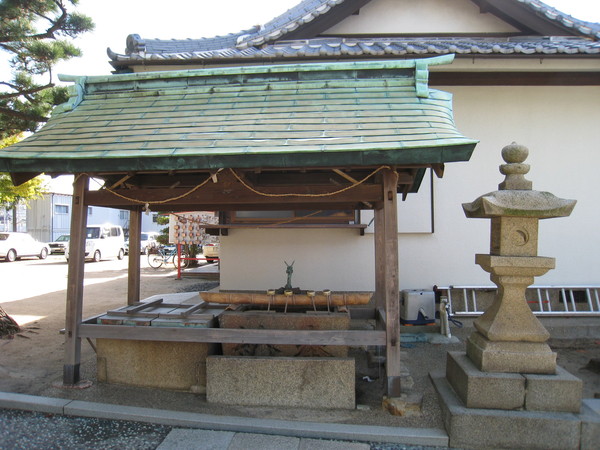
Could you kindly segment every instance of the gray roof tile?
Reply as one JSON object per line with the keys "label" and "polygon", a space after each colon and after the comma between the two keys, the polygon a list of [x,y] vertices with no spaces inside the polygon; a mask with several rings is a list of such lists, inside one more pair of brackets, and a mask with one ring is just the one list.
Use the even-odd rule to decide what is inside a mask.
{"label": "gray roof tile", "polygon": [[547,37],[543,36],[491,38],[469,36],[450,38],[431,37],[349,38],[322,38],[310,36],[303,40],[285,40],[285,36],[307,23],[319,20],[329,14],[336,14],[333,8],[359,0],[305,0],[262,26],[224,36],[210,38],[178,40],[144,39],[137,35],[130,35],[127,40],[127,50],[125,56],[108,50],[113,66],[120,67],[145,61],[162,61],[199,62],[253,59],[260,61],[280,59],[326,58],[333,57],[378,57],[410,55],[420,56],[453,53],[463,55],[600,55],[600,25],[576,19],[553,8],[538,0],[508,0],[532,11],[543,20],[548,21],[564,30],[564,36]]}
{"label": "gray roof tile", "polygon": [[165,61],[184,60],[214,60],[248,58],[250,57],[258,60],[314,58],[319,57],[340,57],[347,56],[378,57],[408,55],[434,55],[454,53],[460,55],[568,55],[572,54],[587,55],[600,55],[600,42],[583,38],[567,37],[559,37],[530,39],[514,38],[507,39],[489,38],[424,38],[347,39],[341,38],[324,38],[313,40],[282,42],[260,48],[252,47],[242,49],[232,48],[184,53],[177,52],[148,54],[114,55],[114,61],[157,60]]}

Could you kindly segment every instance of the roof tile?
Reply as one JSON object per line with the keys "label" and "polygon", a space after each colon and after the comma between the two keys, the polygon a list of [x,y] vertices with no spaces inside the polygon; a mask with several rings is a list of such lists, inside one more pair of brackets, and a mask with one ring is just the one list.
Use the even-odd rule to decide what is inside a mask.
{"label": "roof tile", "polygon": [[[398,150],[425,147],[421,162],[431,159],[438,163],[449,146],[457,149],[451,158],[464,159],[472,150],[476,142],[463,137],[455,128],[452,116],[451,95],[431,89],[428,96],[417,97],[415,86],[416,61],[371,62],[232,68],[220,68],[192,71],[147,73],[85,78],[85,96],[71,111],[55,113],[46,127],[18,144],[0,150],[0,170],[14,171],[16,166],[30,169],[37,164],[40,171],[77,163],[82,170],[98,170],[102,167],[118,167],[129,170],[153,166],[147,159],[160,158],[155,164],[163,170],[182,166],[179,157],[195,157],[185,162],[189,168],[230,167],[245,163],[244,155],[261,155],[266,158],[281,153],[288,155],[283,159],[268,159],[269,164],[289,164],[302,160],[303,152],[320,152],[319,164],[327,164],[328,152],[349,152],[343,160],[348,165],[388,162],[400,163],[407,154],[413,160],[416,155]],[[449,57],[424,62],[449,62]],[[226,160],[233,155],[239,155],[237,159]],[[370,151],[378,151],[371,158]]]}

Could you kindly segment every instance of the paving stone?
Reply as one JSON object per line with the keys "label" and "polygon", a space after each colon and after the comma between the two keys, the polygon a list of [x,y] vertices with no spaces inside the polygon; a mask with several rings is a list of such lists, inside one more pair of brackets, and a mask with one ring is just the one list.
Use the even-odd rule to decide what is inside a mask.
{"label": "paving stone", "polygon": [[285,436],[278,436],[261,434],[241,433],[236,433],[231,442],[227,450],[297,450],[300,444],[300,438]]}
{"label": "paving stone", "polygon": [[218,450],[227,449],[235,434],[234,432],[218,431],[191,429],[173,429],[166,437],[162,443],[157,448],[157,450],[178,450],[182,449],[191,450]]}
{"label": "paving stone", "polygon": [[364,443],[341,441],[334,441],[328,440],[314,439],[302,438],[298,450],[370,450],[371,446],[368,444]]}

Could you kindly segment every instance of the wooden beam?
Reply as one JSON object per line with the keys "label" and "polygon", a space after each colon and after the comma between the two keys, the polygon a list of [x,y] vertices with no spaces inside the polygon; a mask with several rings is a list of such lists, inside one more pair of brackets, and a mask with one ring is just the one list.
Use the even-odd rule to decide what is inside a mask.
{"label": "wooden beam", "polygon": [[400,357],[399,292],[398,265],[398,239],[397,216],[397,178],[396,173],[386,168],[382,175],[383,183],[382,187],[384,196],[383,205],[383,238],[385,251],[384,260],[384,292],[386,320],[386,359],[387,393],[388,397],[399,397],[401,392],[400,381]]}
{"label": "wooden beam", "polygon": [[63,384],[67,386],[73,386],[80,382],[81,338],[79,334],[79,329],[82,319],[82,312],[84,277],[85,247],[85,233],[87,222],[87,209],[85,199],[88,188],[88,175],[78,175],[74,180],[68,261],[68,272],[66,306],[65,335],[65,362],[63,368]]}
{"label": "wooden beam", "polygon": [[[222,210],[229,209],[230,204],[244,209],[243,205],[262,205],[259,209],[268,209],[268,205],[280,207],[284,209],[301,209],[294,205],[309,205],[309,209],[321,204],[359,204],[363,202],[374,202],[381,201],[381,188],[377,185],[364,183],[351,189],[336,194],[328,195],[340,189],[330,185],[264,186],[256,186],[255,189],[267,195],[262,195],[251,191],[237,182],[220,182],[228,174],[225,172],[218,175],[220,183],[208,183],[196,191],[190,192],[193,188],[176,188],[168,190],[160,189],[142,189],[118,191],[125,199],[106,190],[90,191],[86,200],[88,205],[113,207],[130,209],[141,201],[166,210],[183,206],[197,205],[196,210],[200,209],[212,210],[203,206]],[[279,196],[279,194],[306,194],[310,196]],[[162,202],[169,199],[175,199],[166,203]]]}
{"label": "wooden beam", "polygon": [[[429,85],[438,87],[441,86],[596,86],[600,85],[600,77],[597,71],[585,72],[443,72],[433,71],[429,73]],[[541,55],[532,55],[531,58],[538,58],[542,57]],[[552,55],[543,55],[544,58],[552,57]]]}
{"label": "wooden beam", "polygon": [[122,177],[110,186],[109,189],[114,189],[122,185],[122,184],[133,176],[132,174],[127,174]]}
{"label": "wooden beam", "polygon": [[10,173],[11,180],[14,186],[18,186],[40,175],[40,173],[34,172],[12,172],[14,173]]}
{"label": "wooden beam", "polygon": [[[358,180],[347,174],[341,170],[337,169],[333,169],[333,172],[353,183],[358,183]],[[362,202],[362,204],[366,206],[370,209],[373,207],[371,203],[367,202]]]}
{"label": "wooden beam", "polygon": [[433,164],[431,167],[431,168],[438,178],[443,178],[444,170],[445,170],[445,166],[442,162],[442,164]]}
{"label": "wooden beam", "polygon": [[113,325],[81,324],[81,336],[88,338],[98,338],[136,340],[219,343],[264,344],[269,344],[273,343],[295,345],[340,345],[344,346],[385,345],[385,332],[369,330],[283,330],[249,329],[205,328],[181,327],[156,327]]}
{"label": "wooden beam", "polygon": [[127,304],[130,305],[140,301],[140,289],[141,267],[140,255],[141,241],[141,230],[142,216],[141,205],[131,210],[130,215],[129,238],[128,273]]}
{"label": "wooden beam", "polygon": [[333,223],[286,223],[282,224],[272,223],[228,223],[224,224],[203,224],[201,228],[210,229],[246,229],[269,228],[281,228],[283,229],[288,228],[295,229],[302,228],[325,229],[339,229],[343,228],[348,229],[363,229],[368,228],[366,224]]}

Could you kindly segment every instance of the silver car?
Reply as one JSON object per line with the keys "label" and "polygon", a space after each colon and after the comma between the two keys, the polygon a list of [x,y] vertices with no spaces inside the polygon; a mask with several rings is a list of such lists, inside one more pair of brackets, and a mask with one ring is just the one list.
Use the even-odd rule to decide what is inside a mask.
{"label": "silver car", "polygon": [[23,257],[37,257],[40,259],[45,259],[50,252],[49,246],[45,243],[40,242],[36,240],[30,235],[26,233],[16,232],[0,232],[0,258],[4,258],[6,262],[11,262]]}
{"label": "silver car", "polygon": [[56,241],[48,243],[50,250],[51,254],[64,254],[65,252],[66,247],[69,241],[70,235],[60,235],[56,240]]}

